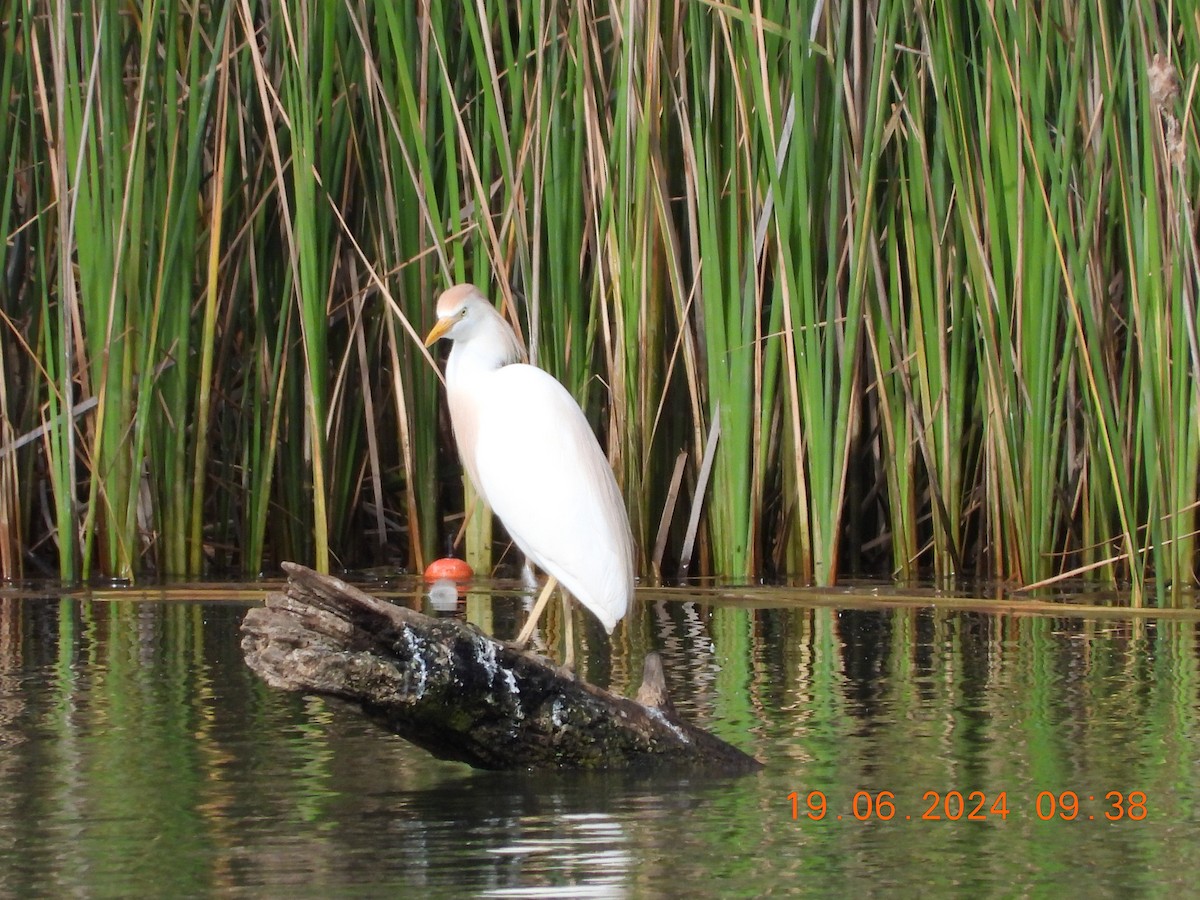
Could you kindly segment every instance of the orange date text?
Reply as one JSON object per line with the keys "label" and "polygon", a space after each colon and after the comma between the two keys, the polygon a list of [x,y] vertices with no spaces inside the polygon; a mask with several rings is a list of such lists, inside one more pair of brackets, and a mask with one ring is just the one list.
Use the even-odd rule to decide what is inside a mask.
{"label": "orange date text", "polygon": [[1127,792],[1112,790],[1102,794],[1044,790],[1010,805],[1009,792],[951,791],[926,790],[920,797],[897,797],[896,793],[888,790],[855,792],[843,809],[832,809],[825,792],[817,789],[803,793],[795,790],[787,795],[793,820],[821,821],[826,819],[868,821],[961,821],[976,822],[1006,820],[1011,813],[1024,814],[1042,821],[1143,821],[1149,816],[1149,803],[1145,792],[1136,790]]}

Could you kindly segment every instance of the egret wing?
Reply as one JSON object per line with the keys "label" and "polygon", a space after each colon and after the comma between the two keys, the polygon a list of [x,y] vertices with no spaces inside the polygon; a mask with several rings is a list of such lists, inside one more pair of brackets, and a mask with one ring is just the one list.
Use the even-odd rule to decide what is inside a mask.
{"label": "egret wing", "polygon": [[597,616],[609,631],[626,612],[633,586],[632,541],[622,498],[606,459],[582,411],[564,387],[547,373],[530,365],[508,365],[496,371],[480,409],[476,450],[476,469],[490,505],[517,544],[539,567],[557,578],[566,589]]}

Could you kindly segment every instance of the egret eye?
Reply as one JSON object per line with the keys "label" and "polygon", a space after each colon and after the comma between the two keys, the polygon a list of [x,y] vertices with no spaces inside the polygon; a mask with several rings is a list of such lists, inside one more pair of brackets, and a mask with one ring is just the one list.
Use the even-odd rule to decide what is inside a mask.
{"label": "egret eye", "polygon": [[460,310],[459,317],[461,319],[466,317],[468,311],[466,307],[465,307]]}

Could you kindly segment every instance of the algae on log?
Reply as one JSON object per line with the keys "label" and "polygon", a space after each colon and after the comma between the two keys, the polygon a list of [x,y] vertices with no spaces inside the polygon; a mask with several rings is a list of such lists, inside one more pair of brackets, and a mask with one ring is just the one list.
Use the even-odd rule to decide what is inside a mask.
{"label": "algae on log", "polygon": [[373,597],[340,580],[285,561],[289,581],[285,592],[270,594],[264,606],[250,610],[244,619],[242,648],[247,664],[272,687],[333,697],[357,704],[370,719],[437,756],[488,769],[621,768],[661,765],[715,769],[728,772],[751,771],[762,766],[757,760],[679,717],[669,702],[657,653],[648,655],[639,701],[622,698],[580,680],[541,657],[485,635],[472,625],[456,619],[436,619]]}

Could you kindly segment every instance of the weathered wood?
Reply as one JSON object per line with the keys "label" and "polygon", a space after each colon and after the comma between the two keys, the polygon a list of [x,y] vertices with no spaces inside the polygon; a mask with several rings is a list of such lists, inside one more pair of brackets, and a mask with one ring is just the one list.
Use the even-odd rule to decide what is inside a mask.
{"label": "weathered wood", "polygon": [[677,716],[668,698],[658,655],[649,654],[639,701],[619,697],[580,680],[541,657],[485,635],[473,625],[456,619],[436,619],[373,597],[344,582],[289,562],[283,564],[290,578],[285,592],[270,594],[264,606],[250,610],[243,621],[243,651],[248,665],[275,688],[341,698],[357,705],[377,723],[441,758],[459,760],[484,769],[615,768],[655,765],[716,768],[725,771],[748,771],[761,767],[755,759]]}

